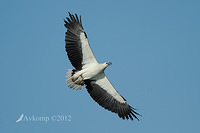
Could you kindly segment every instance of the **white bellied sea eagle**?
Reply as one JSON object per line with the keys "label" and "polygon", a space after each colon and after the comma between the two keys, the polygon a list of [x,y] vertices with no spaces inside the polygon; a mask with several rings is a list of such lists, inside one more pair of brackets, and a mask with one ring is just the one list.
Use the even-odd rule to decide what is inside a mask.
{"label": "white bellied sea eagle", "polygon": [[74,16],[69,13],[69,17],[66,18],[64,26],[67,28],[67,32],[65,34],[65,46],[68,57],[71,63],[75,68],[76,69],[68,69],[68,72],[66,74],[66,81],[69,87],[78,90],[78,89],[82,89],[85,84],[87,89],[87,90],[91,97],[101,106],[108,110],[117,114],[120,118],[125,119],[129,119],[133,120],[133,118],[139,120],[137,116],[135,115],[140,115],[140,114],[136,112],[134,108],[129,105],[126,101],[115,89],[109,81],[106,76],[104,72],[105,69],[110,65],[111,65],[111,62],[106,62],[102,64],[99,63],[94,56],[94,55],[90,47],[86,33],[85,33],[82,25],[81,16],[79,18],[76,13]]}

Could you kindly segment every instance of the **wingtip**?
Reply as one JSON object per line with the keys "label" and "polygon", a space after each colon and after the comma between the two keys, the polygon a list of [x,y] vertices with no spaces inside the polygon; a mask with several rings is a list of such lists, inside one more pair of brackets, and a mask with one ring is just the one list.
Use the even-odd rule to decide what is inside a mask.
{"label": "wingtip", "polygon": [[80,23],[83,28],[82,24],[82,21],[81,16],[80,14]]}
{"label": "wingtip", "polygon": [[78,18],[78,15],[75,13],[74,15],[69,12],[68,11],[69,17],[66,17],[66,18],[70,23],[71,19],[73,21],[77,21],[81,26],[83,29],[82,23],[81,14]]}

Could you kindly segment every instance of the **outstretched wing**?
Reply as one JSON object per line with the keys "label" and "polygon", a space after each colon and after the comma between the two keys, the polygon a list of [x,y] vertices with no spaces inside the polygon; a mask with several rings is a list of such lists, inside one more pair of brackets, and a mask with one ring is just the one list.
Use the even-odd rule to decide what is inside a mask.
{"label": "outstretched wing", "polygon": [[114,88],[107,78],[103,72],[100,77],[96,80],[86,80],[85,82],[87,90],[92,98],[101,106],[110,111],[118,114],[119,117],[123,119],[129,119],[133,120],[133,117],[139,120],[136,115],[141,115],[134,111],[135,109],[128,105],[126,101]]}
{"label": "outstretched wing", "polygon": [[79,19],[76,13],[74,17],[74,15],[71,15],[69,12],[69,17],[65,18],[68,20],[64,20],[65,24],[66,29],[67,27],[67,31],[65,34],[65,41],[66,45],[65,46],[68,57],[73,66],[78,70],[81,70],[83,65],[90,63],[97,62],[92,51],[90,47],[86,33],[84,32],[81,20],[81,15]]}

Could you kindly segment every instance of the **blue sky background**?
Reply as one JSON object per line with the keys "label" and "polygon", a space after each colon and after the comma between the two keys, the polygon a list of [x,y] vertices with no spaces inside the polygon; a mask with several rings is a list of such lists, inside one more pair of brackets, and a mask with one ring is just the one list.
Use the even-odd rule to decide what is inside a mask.
{"label": "blue sky background", "polygon": [[[162,1],[156,0],[152,1],[148,0],[132,0],[128,1],[103,0],[99,1],[91,0],[53,0],[49,1],[45,0],[36,0],[32,1],[22,0],[1,0],[0,3],[0,74],[0,131],[6,133],[16,132],[17,133],[37,133],[44,132],[53,133],[57,132],[61,133],[72,132],[76,133],[85,132],[92,132],[101,133],[108,132],[163,133],[177,133],[200,132],[200,69],[200,19],[199,15],[200,11],[200,2],[196,0],[170,0]],[[99,62],[111,61],[113,65],[107,68],[106,73],[108,77],[114,86],[127,100],[130,105],[138,109],[138,112],[143,115],[139,121],[129,121],[120,119],[117,115],[105,110],[95,103],[84,88],[80,91],[70,90],[65,82],[65,72],[72,67],[67,57],[64,46],[65,29],[63,20],[67,15],[68,11],[82,15],[83,25],[94,53]],[[23,114],[28,117],[34,116],[37,117],[67,116],[71,115],[71,121],[64,121],[60,122],[51,120],[47,122],[41,121],[22,121],[17,123],[15,122]]]}

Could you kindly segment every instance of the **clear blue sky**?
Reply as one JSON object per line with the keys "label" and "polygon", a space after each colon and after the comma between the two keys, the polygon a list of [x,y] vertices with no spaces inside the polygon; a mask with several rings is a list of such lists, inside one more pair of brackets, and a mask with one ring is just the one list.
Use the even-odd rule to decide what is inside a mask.
{"label": "clear blue sky", "polygon": [[[192,132],[196,133],[200,132],[200,49],[200,19],[199,15],[200,11],[200,2],[196,0],[170,0],[162,1],[156,0],[152,1],[148,0],[113,1],[103,0],[99,1],[89,0],[53,0],[49,1],[45,0],[36,0],[32,1],[22,0],[0,0],[0,7],[0,92],[0,131],[6,133],[36,133],[44,132],[53,133],[57,132],[62,133],[72,132],[76,133],[85,132],[91,132],[100,133],[111,132],[120,133],[124,132],[145,133],[185,133]],[[138,112],[143,115],[139,121],[130,121],[120,119],[117,115],[105,110],[95,103],[84,88],[80,91],[70,90],[65,82],[65,72],[72,67],[66,55],[64,38],[66,29],[63,21],[66,16],[68,11],[82,15],[83,26],[88,36],[90,44],[99,62],[111,61],[114,64],[106,69],[106,74],[114,86],[127,100],[130,105],[138,109]],[[71,121],[63,121],[61,122],[49,120],[48,122],[40,121],[27,121],[15,122],[22,114],[27,117],[33,117],[71,116]]]}

